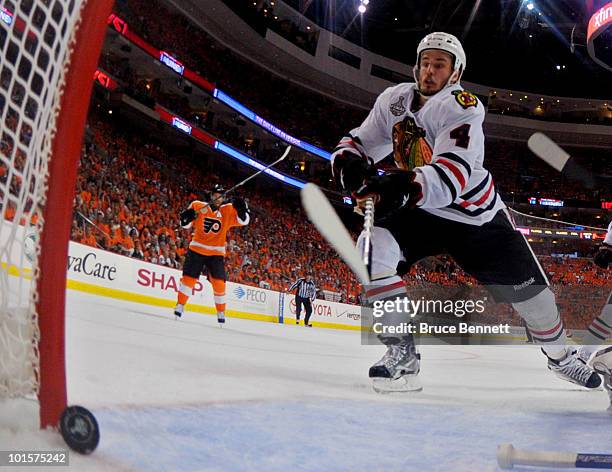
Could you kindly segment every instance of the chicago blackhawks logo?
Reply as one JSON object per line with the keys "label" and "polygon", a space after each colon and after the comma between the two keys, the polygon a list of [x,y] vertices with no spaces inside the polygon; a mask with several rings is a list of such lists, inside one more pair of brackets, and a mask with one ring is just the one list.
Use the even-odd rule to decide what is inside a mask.
{"label": "chicago blackhawks logo", "polygon": [[471,93],[464,90],[459,90],[451,92],[455,97],[457,102],[465,109],[472,107],[477,107],[478,103],[477,97]]}
{"label": "chicago blackhawks logo", "polygon": [[403,115],[406,111],[406,107],[404,105],[404,96],[399,96],[397,102],[390,104],[390,109],[391,113],[395,116],[399,116]]}
{"label": "chicago blackhawks logo", "polygon": [[393,156],[397,167],[407,170],[411,170],[417,167],[430,163],[432,159],[432,149],[425,140],[426,132],[423,128],[418,127],[413,117],[406,117],[403,121],[396,123],[393,128]]}
{"label": "chicago blackhawks logo", "polygon": [[211,232],[216,233],[218,233],[221,229],[221,223],[219,220],[207,217],[204,220],[204,231],[207,233]]}

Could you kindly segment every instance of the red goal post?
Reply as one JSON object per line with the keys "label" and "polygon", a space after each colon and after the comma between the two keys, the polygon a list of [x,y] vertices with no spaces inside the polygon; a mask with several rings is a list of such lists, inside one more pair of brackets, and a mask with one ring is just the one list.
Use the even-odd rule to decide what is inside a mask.
{"label": "red goal post", "polygon": [[[60,416],[67,403],[65,364],[64,321],[67,258],[77,171],[86,116],[96,68],[113,2],[109,0],[17,0],[0,2],[0,72],[2,76],[0,83],[0,138],[3,142],[0,153],[0,200],[0,345],[0,400],[37,394],[40,407],[40,427],[57,427]],[[38,246],[31,260],[31,273],[27,268],[24,243],[28,230],[35,231]],[[7,375],[20,370],[28,372],[29,380],[16,382]],[[20,341],[30,352],[24,357],[10,352]],[[20,316],[31,324],[31,330],[13,329]],[[29,365],[9,365],[16,361]],[[30,278],[32,282],[27,284],[22,281]]]}

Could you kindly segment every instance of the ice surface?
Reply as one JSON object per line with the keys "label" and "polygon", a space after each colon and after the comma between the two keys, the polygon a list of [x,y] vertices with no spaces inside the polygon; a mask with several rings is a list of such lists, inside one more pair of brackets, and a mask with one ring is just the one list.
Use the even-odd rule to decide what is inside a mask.
{"label": "ice surface", "polygon": [[[581,452],[612,453],[607,393],[587,391],[558,379],[547,370],[544,356],[534,346],[425,346],[422,350],[423,393],[380,395],[371,390],[366,370],[385,350],[377,346],[361,346],[358,332],[316,329],[228,318],[226,326],[220,330],[214,317],[186,312],[182,320],[175,320],[171,312],[134,303],[129,311],[110,300],[69,291],[67,325],[69,403],[84,405],[93,411],[101,426],[101,444],[91,458],[72,456],[73,470],[196,471],[378,471],[497,471],[495,456],[497,444],[508,441],[521,448]],[[0,433],[0,449],[62,447],[61,438],[50,433]]]}

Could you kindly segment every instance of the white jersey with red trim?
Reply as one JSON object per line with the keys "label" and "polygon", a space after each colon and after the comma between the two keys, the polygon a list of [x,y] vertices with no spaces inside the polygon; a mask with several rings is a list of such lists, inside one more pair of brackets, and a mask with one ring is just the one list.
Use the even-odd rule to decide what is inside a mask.
{"label": "white jersey with red trim", "polygon": [[415,99],[416,87],[414,83],[403,83],[387,89],[378,97],[373,108],[363,123],[342,139],[332,155],[332,159],[340,152],[348,151],[372,158],[376,163],[392,153],[397,167],[416,171],[416,179],[423,187],[423,196],[417,204],[423,210],[443,218],[474,225],[481,225],[491,220],[499,209],[506,208],[496,191],[491,174],[483,167],[484,153],[484,135],[482,125],[485,114],[484,106],[474,95],[462,89],[460,85],[454,85],[446,88],[430,98],[418,111],[411,111],[411,105]]}
{"label": "white jersey with red trim", "polygon": [[612,221],[608,224],[607,233],[605,237],[604,242],[605,243],[612,246]]}

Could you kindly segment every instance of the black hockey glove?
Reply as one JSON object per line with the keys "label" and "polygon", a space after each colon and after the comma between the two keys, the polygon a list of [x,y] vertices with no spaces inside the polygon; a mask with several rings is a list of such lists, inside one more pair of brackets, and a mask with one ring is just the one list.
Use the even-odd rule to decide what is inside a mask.
{"label": "black hockey glove", "polygon": [[249,211],[249,209],[247,203],[243,198],[237,196],[233,198],[231,203],[237,212],[238,216],[241,220],[244,220]]}
{"label": "black hockey glove", "polygon": [[333,162],[332,171],[336,186],[340,190],[349,193],[354,192],[362,186],[366,178],[370,176],[375,175],[376,171],[372,160],[363,157],[347,150],[335,155]]}
{"label": "black hockey glove", "polygon": [[595,254],[594,259],[595,264],[602,268],[607,269],[609,265],[612,261],[612,246],[605,243],[602,243],[599,248],[598,252]]}
{"label": "black hockey glove", "polygon": [[368,197],[374,200],[376,213],[381,216],[387,216],[388,214],[401,208],[415,208],[418,202],[422,197],[422,190],[421,186],[415,179],[416,175],[414,171],[400,170],[391,170],[382,175],[376,175],[368,178],[363,186],[356,191],[353,195],[356,200],[359,207],[362,207]]}
{"label": "black hockey glove", "polygon": [[410,270],[411,266],[405,261],[404,260],[400,260],[397,265],[396,272],[399,277],[406,275]]}
{"label": "black hockey glove", "polygon": [[196,213],[194,209],[190,208],[180,213],[179,217],[180,219],[180,225],[184,227],[188,225],[193,221],[196,219]]}

